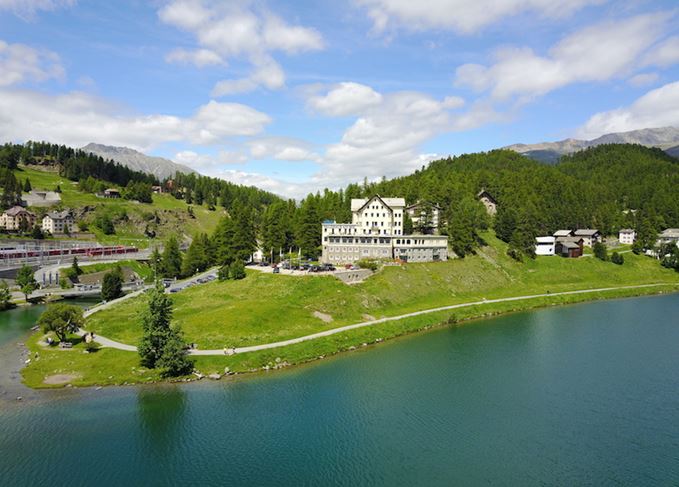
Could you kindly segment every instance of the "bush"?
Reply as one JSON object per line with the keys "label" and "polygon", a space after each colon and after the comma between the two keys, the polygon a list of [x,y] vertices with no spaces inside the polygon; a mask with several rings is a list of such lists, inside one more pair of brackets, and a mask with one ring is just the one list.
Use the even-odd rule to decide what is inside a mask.
{"label": "bush", "polygon": [[229,267],[229,275],[231,279],[238,280],[245,278],[246,274],[244,265],[242,261],[238,259],[232,263]]}
{"label": "bush", "polygon": [[61,277],[59,281],[59,282],[61,289],[69,289],[73,287],[73,284],[71,280],[66,277]]}
{"label": "bush", "polygon": [[617,265],[622,265],[624,262],[624,257],[620,254],[617,252],[613,252],[612,256],[611,257],[611,262]]}
{"label": "bush", "polygon": [[378,267],[378,263],[376,261],[372,260],[364,259],[362,259],[356,262],[357,266],[363,269],[368,269],[372,271],[376,271]]}
{"label": "bush", "polygon": [[104,275],[102,282],[101,293],[102,300],[108,301],[119,298],[123,295],[122,289],[123,279],[122,271],[118,266],[114,270]]}
{"label": "bush", "polygon": [[593,246],[593,252],[595,257],[603,261],[607,261],[608,259],[607,250],[606,246],[602,243],[600,242],[596,242]]}

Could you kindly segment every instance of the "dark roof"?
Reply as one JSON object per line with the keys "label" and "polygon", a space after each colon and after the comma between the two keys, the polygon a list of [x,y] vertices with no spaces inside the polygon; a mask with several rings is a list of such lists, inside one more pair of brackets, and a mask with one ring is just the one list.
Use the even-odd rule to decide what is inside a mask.
{"label": "dark roof", "polygon": [[29,214],[33,216],[35,215],[31,212],[20,206],[15,206],[5,211],[5,213],[10,216],[16,216],[22,214]]}
{"label": "dark roof", "polygon": [[566,241],[562,242],[560,242],[563,250],[563,248],[568,249],[579,249],[580,247],[576,242]]}
{"label": "dark roof", "polygon": [[497,203],[496,199],[487,191],[488,190],[483,189],[477,194],[477,198],[480,198],[484,196],[488,198],[490,200],[495,203]]}
{"label": "dark roof", "polygon": [[579,236],[593,236],[600,233],[597,229],[579,229],[574,232],[574,235]]}

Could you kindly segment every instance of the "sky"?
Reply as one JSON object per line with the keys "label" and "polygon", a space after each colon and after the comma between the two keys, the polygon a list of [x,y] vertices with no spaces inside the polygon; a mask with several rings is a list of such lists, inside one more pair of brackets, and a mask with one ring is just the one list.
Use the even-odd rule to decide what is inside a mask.
{"label": "sky", "polygon": [[679,126],[679,4],[674,0],[270,0],[0,0],[0,141],[44,140],[80,148],[90,142],[128,147],[188,165],[201,173],[295,197],[325,188],[338,189],[346,184],[408,174],[437,158],[492,149],[515,143],[533,143],[574,137],[590,139],[606,133],[652,127]]}

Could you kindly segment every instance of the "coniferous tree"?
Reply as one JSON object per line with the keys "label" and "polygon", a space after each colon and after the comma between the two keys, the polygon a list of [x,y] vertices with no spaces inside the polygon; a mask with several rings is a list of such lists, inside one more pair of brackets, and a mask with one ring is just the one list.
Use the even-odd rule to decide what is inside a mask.
{"label": "coniferous tree", "polygon": [[163,375],[182,375],[190,372],[193,366],[192,362],[187,357],[180,329],[171,327],[172,311],[172,301],[169,295],[165,294],[162,285],[158,284],[149,293],[147,308],[142,315],[142,325],[143,335],[138,348],[142,366],[150,368],[163,368]]}
{"label": "coniferous tree", "polygon": [[28,179],[27,177],[26,179],[23,186],[23,192],[30,193],[28,192],[32,191],[32,188],[29,177]]}
{"label": "coniferous tree", "polygon": [[163,254],[162,255],[162,269],[164,277],[173,278],[181,277],[182,263],[182,257],[177,239],[173,236],[170,236],[166,242]]}
{"label": "coniferous tree", "polygon": [[105,274],[102,280],[101,295],[103,300],[108,301],[119,298],[123,295],[122,289],[123,281],[123,274],[120,267],[116,266],[113,270]]}

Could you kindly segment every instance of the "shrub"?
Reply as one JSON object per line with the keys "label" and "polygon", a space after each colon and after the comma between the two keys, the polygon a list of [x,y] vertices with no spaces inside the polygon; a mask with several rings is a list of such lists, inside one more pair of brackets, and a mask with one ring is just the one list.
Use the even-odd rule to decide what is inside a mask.
{"label": "shrub", "polygon": [[624,258],[622,255],[617,252],[613,252],[611,256],[611,262],[617,265],[622,265],[624,262]]}
{"label": "shrub", "polygon": [[368,269],[372,271],[376,271],[378,267],[378,263],[376,261],[367,259],[361,259],[356,263],[360,268],[364,269]]}
{"label": "shrub", "polygon": [[606,246],[602,243],[600,242],[596,242],[593,246],[593,252],[595,257],[603,261],[607,261],[608,259],[607,250]]}

